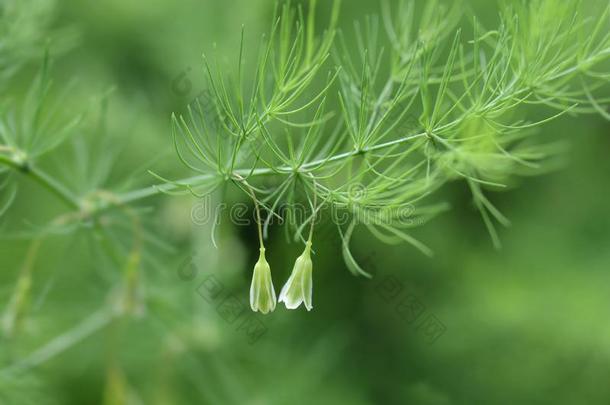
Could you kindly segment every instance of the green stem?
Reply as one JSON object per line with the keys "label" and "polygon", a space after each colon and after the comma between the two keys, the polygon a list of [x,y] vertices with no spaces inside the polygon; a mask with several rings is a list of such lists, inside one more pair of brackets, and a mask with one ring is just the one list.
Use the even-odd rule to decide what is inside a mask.
{"label": "green stem", "polygon": [[32,178],[58,197],[68,205],[75,209],[80,209],[81,207],[79,200],[72,192],[44,172],[35,167],[30,167],[26,173]]}
{"label": "green stem", "polygon": [[[166,183],[161,185],[155,185],[141,189],[132,191],[118,196],[118,200],[123,204],[127,204],[156,195],[162,192],[170,192],[184,186],[194,186],[212,178],[215,174],[205,174],[180,180],[170,184]],[[299,169],[304,170],[311,169],[325,163],[331,163],[343,160],[357,155],[361,153],[376,151],[400,144],[426,135],[426,133],[419,133],[383,143],[359,150],[355,150],[339,154],[326,158],[320,159],[303,164]],[[294,167],[285,166],[273,169],[267,168],[262,168],[253,170],[249,169],[239,169],[234,171],[235,174],[241,176],[258,176],[271,175],[279,173],[290,173],[294,171]]]}
{"label": "green stem", "polygon": [[[29,176],[51,192],[72,208],[77,210],[81,208],[79,200],[73,193],[46,173],[32,165],[26,165],[4,155],[0,155],[0,163],[17,170],[23,174]],[[98,208],[100,212],[112,205],[124,205],[163,193],[174,191],[181,187],[188,186],[195,186],[211,178],[216,174],[204,174],[179,180],[173,183],[167,183],[151,186],[117,195],[112,204]],[[364,152],[373,152],[403,143],[426,135],[426,133],[419,133],[358,150],[354,150],[329,157],[308,162],[300,166],[300,170],[312,169],[322,164],[335,162],[350,158]],[[294,171],[293,167],[286,166],[273,169],[267,168],[235,170],[233,174],[242,178],[244,176],[258,176],[271,175],[279,173],[289,173]]]}
{"label": "green stem", "polygon": [[312,241],[313,232],[315,224],[317,211],[317,192],[316,194],[315,190],[317,187],[317,183],[314,176],[311,173],[310,175],[313,181],[314,191],[313,215],[312,218],[309,232],[309,236],[307,241],[310,245]]}
{"label": "green stem", "polygon": [[6,156],[0,155],[0,164],[10,167],[31,178],[56,196],[73,209],[80,209],[80,203],[78,198],[69,190],[46,173],[33,165],[29,165],[18,162]]}
{"label": "green stem", "polygon": [[235,175],[237,180],[243,184],[247,189],[253,201],[255,208],[257,219],[257,225],[260,247],[264,251],[264,244],[262,230],[262,223],[260,209],[259,204],[253,189],[252,188],[243,177],[238,174]]}

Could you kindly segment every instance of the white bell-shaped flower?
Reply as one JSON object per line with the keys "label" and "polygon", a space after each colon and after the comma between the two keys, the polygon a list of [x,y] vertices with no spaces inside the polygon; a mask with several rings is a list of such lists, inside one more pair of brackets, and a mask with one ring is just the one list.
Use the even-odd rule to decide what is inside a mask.
{"label": "white bell-shaped flower", "polygon": [[284,303],[287,309],[296,309],[302,302],[309,312],[312,308],[312,271],[311,248],[311,242],[307,241],[303,254],[297,258],[292,272],[288,280],[282,289],[279,297],[279,301]]}
{"label": "white bell-shaped flower", "polygon": [[265,248],[260,248],[260,254],[259,259],[254,268],[250,292],[250,304],[253,311],[259,311],[264,314],[266,314],[274,310],[276,306],[276,296],[271,275],[270,267],[265,257]]}

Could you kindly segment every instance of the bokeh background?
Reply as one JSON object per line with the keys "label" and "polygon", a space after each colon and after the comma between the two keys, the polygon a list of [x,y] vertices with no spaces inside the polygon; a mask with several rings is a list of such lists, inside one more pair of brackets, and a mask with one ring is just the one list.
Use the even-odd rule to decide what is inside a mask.
{"label": "bokeh background", "polygon": [[[547,174],[519,180],[512,189],[490,196],[513,225],[500,231],[503,249],[495,250],[464,183],[451,184],[440,193],[453,208],[414,232],[436,251],[429,259],[409,246],[386,246],[357,231],[352,250],[363,266],[376,274],[372,281],[350,275],[341,257],[340,240],[329,223],[319,228],[321,242],[314,260],[314,311],[288,311],[280,306],[272,315],[255,317],[257,335],[241,324],[249,310],[236,320],[218,308],[222,297],[236,297],[246,303],[252,266],[256,259],[256,228],[233,225],[226,214],[214,230],[211,223],[193,223],[191,213],[198,202],[191,197],[157,196],[138,205],[147,230],[141,266],[140,314],[106,322],[98,310],[116,297],[115,289],[122,277],[121,262],[101,252],[85,223],[76,232],[47,236],[34,254],[29,233],[66,211],[63,204],[24,176],[16,201],[0,229],[0,312],[5,313],[23,266],[31,266],[31,292],[18,328],[0,339],[0,369],[7,371],[15,364],[27,365],[18,374],[0,373],[0,404],[422,404],[606,404],[610,402],[610,209],[610,124],[598,116],[564,117],[546,125],[539,135],[561,141],[566,147]],[[57,39],[51,47],[54,87],[69,89],[62,106],[70,114],[86,113],[81,140],[40,162],[74,189],[84,191],[100,186],[119,191],[156,183],[148,168],[171,179],[189,175],[174,155],[168,119],[173,111],[181,111],[205,87],[200,53],[212,51],[215,42],[219,59],[236,60],[242,23],[246,28],[246,49],[254,50],[273,17],[274,3],[266,0],[199,1],[144,0],[31,1],[32,12],[49,9],[37,27]],[[301,246],[287,243],[280,226],[271,228],[268,250],[277,290],[289,273]],[[343,3],[340,26],[349,32],[353,21],[380,10],[377,2],[349,0]],[[498,1],[466,1],[465,15],[476,14],[487,27],[497,25]],[[6,90],[17,96],[26,90],[42,59],[42,52],[30,59]],[[247,196],[232,191],[228,202],[248,202]],[[428,329],[430,319],[443,330]],[[118,228],[116,240],[128,239]],[[212,294],[222,287],[221,299]],[[585,9],[599,2],[584,2]]]}

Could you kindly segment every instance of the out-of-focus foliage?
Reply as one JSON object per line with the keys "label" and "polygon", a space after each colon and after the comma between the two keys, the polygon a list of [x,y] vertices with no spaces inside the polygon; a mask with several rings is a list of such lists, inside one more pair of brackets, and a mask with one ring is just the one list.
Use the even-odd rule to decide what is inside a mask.
{"label": "out-of-focus foliage", "polygon": [[[607,172],[609,75],[606,2],[585,1],[579,6],[556,0],[500,4],[473,0],[452,8],[450,3],[388,2],[385,7],[366,1],[343,2],[332,48],[295,31],[287,36],[305,44],[299,65],[283,54],[294,83],[313,87],[294,100],[296,110],[311,100],[310,112],[294,112],[294,123],[281,114],[286,97],[256,99],[263,114],[235,114],[223,158],[194,167],[215,178],[218,168],[238,169],[244,177],[253,169],[274,171],[292,163],[299,150],[284,132],[324,137],[308,158],[321,159],[397,141],[387,118],[416,135],[423,130],[419,147],[375,154],[360,164],[311,165],[313,177],[301,178],[321,201],[355,212],[352,197],[364,197],[367,208],[404,203],[429,190],[428,179],[436,179],[434,199],[451,203],[452,211],[427,222],[446,207],[433,203],[412,234],[435,249],[431,259],[410,246],[388,246],[380,242],[414,238],[392,225],[374,238],[358,226],[340,235],[328,217],[316,227],[313,253],[314,311],[286,311],[283,307],[267,317],[250,313],[246,294],[258,250],[256,226],[232,222],[229,207],[214,218],[195,197],[161,195],[149,170],[170,179],[193,179],[176,154],[171,135],[190,126],[188,111],[219,78],[225,78],[229,97],[241,94],[235,80],[240,46],[244,49],[243,88],[252,88],[260,61],[255,57],[277,9],[271,1],[83,1],[0,0],[0,214],[0,404],[196,404],[377,403],[464,404],[479,403],[606,404],[610,397],[605,381],[610,369],[610,331],[606,323],[610,260],[610,222]],[[273,221],[266,229],[267,256],[276,283],[286,279],[303,246],[283,239],[286,226]],[[195,194],[206,193],[207,207],[251,201],[247,190],[223,182],[188,182]],[[271,180],[251,180],[255,190],[274,190],[263,202],[268,210],[291,195],[290,170],[279,170]],[[239,129],[252,129],[267,148],[252,156],[241,146]],[[316,20],[310,20],[320,34],[333,23],[330,3],[320,2]],[[504,249],[494,250],[477,208]],[[503,213],[514,225],[496,232],[489,215],[505,223]],[[372,280],[352,277],[346,270],[373,273]],[[238,112],[240,96],[220,100]],[[483,194],[483,188],[499,181],[507,187]],[[546,122],[534,134],[525,119]],[[443,327],[441,334],[430,334],[428,319]],[[200,56],[204,51],[211,66],[212,84]],[[309,2],[301,2],[303,17],[307,30]],[[304,229],[299,222],[287,233],[292,238]],[[282,52],[270,70],[277,79]],[[294,198],[307,204],[307,193],[293,193]],[[389,92],[379,78],[389,78],[394,90]],[[265,110],[273,124],[261,122]],[[319,77],[308,81],[315,66]],[[520,174],[540,175],[522,180]]]}

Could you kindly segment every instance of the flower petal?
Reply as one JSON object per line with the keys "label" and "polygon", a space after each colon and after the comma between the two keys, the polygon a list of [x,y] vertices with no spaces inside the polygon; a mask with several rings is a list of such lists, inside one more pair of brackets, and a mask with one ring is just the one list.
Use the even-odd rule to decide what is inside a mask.
{"label": "flower petal", "polygon": [[264,248],[261,248],[259,259],[255,266],[252,279],[250,291],[250,304],[253,311],[259,311],[264,314],[266,314],[274,310],[276,306],[276,296],[271,276],[270,267],[265,258],[264,252]]}
{"label": "flower petal", "polygon": [[310,255],[311,243],[307,242],[306,248],[302,255],[297,258],[291,274],[288,280],[283,287],[280,294],[279,301],[284,303],[287,309],[295,309],[303,302],[308,311],[312,309],[312,263]]}

